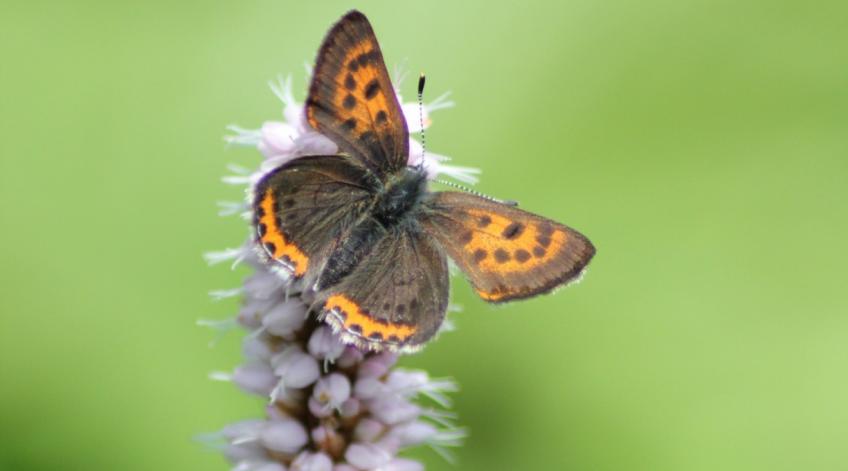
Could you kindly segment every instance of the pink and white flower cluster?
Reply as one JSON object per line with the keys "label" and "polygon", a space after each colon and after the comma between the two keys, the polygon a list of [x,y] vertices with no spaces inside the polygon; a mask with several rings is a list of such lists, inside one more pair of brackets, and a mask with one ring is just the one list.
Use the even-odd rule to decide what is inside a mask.
{"label": "pink and white flower cluster", "polygon": [[[243,342],[244,363],[230,372],[214,372],[211,378],[230,381],[247,393],[267,398],[264,418],[233,423],[210,437],[230,461],[234,471],[333,471],[363,470],[412,471],[424,469],[422,463],[397,456],[405,448],[426,444],[443,453],[447,447],[458,446],[466,433],[451,424],[450,402],[445,393],[457,390],[454,382],[430,378],[426,372],[396,368],[397,354],[368,352],[343,343],[329,327],[315,319],[294,285],[256,259],[249,240],[243,247],[206,255],[210,264],[228,260],[250,264],[254,271],[239,289],[214,292],[215,297],[243,296],[243,304],[234,322],[202,322],[207,325],[227,327],[237,324],[249,331]],[[302,105],[293,99],[290,81],[281,81],[271,87],[283,103],[283,121],[268,121],[257,131],[230,126],[235,134],[227,138],[230,143],[255,146],[265,157],[258,171],[232,167],[236,175],[224,178],[229,183],[246,185],[248,192],[264,173],[297,156],[336,153],[337,145],[305,124]],[[432,179],[441,174],[468,182],[475,182],[476,169],[444,165],[449,158],[428,152],[423,157],[420,144],[410,138],[410,164],[416,164],[423,159]],[[430,112],[453,105],[443,96],[423,108],[425,127],[430,125]],[[419,130],[418,104],[403,106],[411,132]],[[241,214],[250,218],[250,207],[240,203],[223,204],[222,214]]]}

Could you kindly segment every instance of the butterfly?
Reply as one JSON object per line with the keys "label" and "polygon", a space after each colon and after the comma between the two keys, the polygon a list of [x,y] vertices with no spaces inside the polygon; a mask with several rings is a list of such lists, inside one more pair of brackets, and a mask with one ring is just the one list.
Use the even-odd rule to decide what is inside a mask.
{"label": "butterfly", "polygon": [[356,10],[347,13],[329,30],[319,50],[305,105],[305,117],[309,125],[338,144],[339,154],[297,157],[264,175],[254,188],[253,206],[256,243],[267,262],[301,283],[315,310],[347,343],[373,350],[416,351],[436,334],[447,312],[449,293],[448,256],[464,272],[479,297],[494,304],[549,292],[577,278],[596,253],[589,239],[569,227],[498,201],[468,192],[429,192],[423,166],[408,166],[409,140],[407,125],[386,69],[378,42],[367,18]]}

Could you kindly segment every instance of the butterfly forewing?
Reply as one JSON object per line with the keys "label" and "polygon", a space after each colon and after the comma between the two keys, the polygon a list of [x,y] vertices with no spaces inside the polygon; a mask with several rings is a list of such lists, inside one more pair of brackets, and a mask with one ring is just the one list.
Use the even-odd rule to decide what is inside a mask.
{"label": "butterfly forewing", "polygon": [[318,294],[327,321],[350,341],[374,349],[386,347],[396,350],[415,350],[435,334],[442,322],[447,308],[449,292],[449,281],[446,255],[432,237],[421,231],[415,223],[406,227],[394,227],[375,244],[369,256],[362,260],[351,273],[338,284]]}
{"label": "butterfly forewing", "polygon": [[450,256],[468,277],[480,297],[489,302],[501,302],[528,297],[547,292],[578,277],[595,253],[594,247],[583,235],[568,227],[517,208],[467,193],[442,192],[429,195],[422,213],[422,223],[429,233],[438,240]]}
{"label": "butterfly forewing", "polygon": [[353,10],[333,26],[325,38],[318,54],[306,106],[306,117],[310,125],[333,140],[344,151],[363,161],[371,170],[381,177],[401,169],[406,165],[408,158],[408,132],[405,120],[387,72],[379,45],[369,22],[363,14]]}
{"label": "butterfly forewing", "polygon": [[298,279],[307,275],[311,279],[316,279],[335,243],[350,229],[356,220],[365,210],[371,195],[369,184],[374,178],[363,168],[348,158],[340,156],[311,156],[295,159],[264,176],[256,186],[253,204],[256,236],[265,254],[288,273]]}

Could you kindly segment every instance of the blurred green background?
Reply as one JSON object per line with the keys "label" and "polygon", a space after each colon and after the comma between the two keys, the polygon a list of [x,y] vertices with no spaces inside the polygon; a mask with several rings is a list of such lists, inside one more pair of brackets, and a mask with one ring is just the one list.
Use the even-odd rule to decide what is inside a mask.
{"label": "blurred green background", "polygon": [[[358,3],[374,24],[390,66],[407,59],[411,71],[427,70],[429,98],[451,89],[458,107],[437,113],[427,141],[432,150],[485,170],[477,189],[565,222],[588,234],[600,250],[582,284],[550,296],[495,308],[475,299],[465,280],[454,279],[457,329],[404,363],[460,382],[455,409],[471,434],[454,469],[428,450],[417,452],[432,469],[753,470],[848,469],[848,313],[845,235],[848,230],[848,6],[844,1],[577,1],[504,4],[453,1]],[[240,198],[240,191],[219,182],[228,162],[254,167],[260,154],[248,149],[226,149],[221,137],[230,122],[252,127],[280,116],[280,105],[265,84],[279,73],[292,73],[299,92],[305,87],[304,63],[311,61],[327,27],[353,5],[333,2],[10,1],[0,6],[0,291],[0,470],[225,470],[224,459],[193,441],[193,435],[261,414],[261,402],[205,375],[238,365],[241,332],[230,333],[214,350],[206,345],[215,335],[194,325],[196,318],[225,318],[237,311],[237,300],[212,303],[206,291],[237,286],[246,272],[205,266],[201,253],[238,245],[248,231],[241,220],[217,218],[215,201]],[[413,97],[414,80],[406,80],[405,95]]]}

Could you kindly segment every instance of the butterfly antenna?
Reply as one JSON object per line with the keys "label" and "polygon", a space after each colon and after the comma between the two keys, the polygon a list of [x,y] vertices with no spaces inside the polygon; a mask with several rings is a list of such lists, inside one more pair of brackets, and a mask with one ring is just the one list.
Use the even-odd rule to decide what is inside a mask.
{"label": "butterfly antenna", "polygon": [[501,200],[484,194],[453,182],[444,180],[435,180],[436,182],[465,192],[482,198],[491,201],[498,203],[517,207],[519,202],[512,200]]}
{"label": "butterfly antenna", "polygon": [[425,162],[426,148],[426,142],[424,129],[423,108],[423,94],[426,78],[425,74],[422,72],[419,77],[417,92],[419,111],[419,116],[420,132],[422,148],[422,155],[418,166],[423,168]]}

